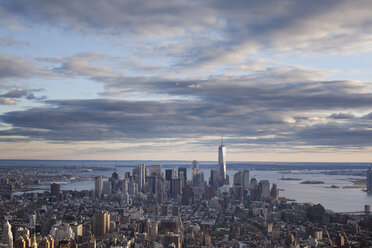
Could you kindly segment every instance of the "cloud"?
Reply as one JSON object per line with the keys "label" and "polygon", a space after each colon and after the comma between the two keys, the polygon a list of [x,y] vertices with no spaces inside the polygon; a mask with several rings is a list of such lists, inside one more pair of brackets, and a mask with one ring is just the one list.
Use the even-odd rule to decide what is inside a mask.
{"label": "cloud", "polygon": [[[13,127],[0,133],[5,137],[20,136],[38,140],[57,141],[145,141],[149,139],[187,139],[218,135],[222,133],[229,137],[232,143],[242,142],[259,148],[265,145],[276,145],[290,149],[300,146],[310,146],[355,147],[372,146],[372,142],[363,136],[369,137],[369,118],[355,118],[354,114],[341,112],[350,109],[350,111],[372,109],[372,94],[368,84],[356,81],[314,81],[314,73],[296,68],[290,70],[274,70],[247,76],[227,77],[219,76],[203,80],[142,77],[135,78],[117,77],[109,78],[99,77],[95,80],[105,80],[107,89],[115,93],[125,92],[169,95],[170,99],[160,100],[141,100],[105,99],[44,101],[48,106],[4,113],[0,118],[5,123]],[[178,95],[180,97],[176,100],[170,98]],[[343,122],[347,117],[350,122]],[[332,110],[334,114],[328,115]],[[239,137],[251,137],[245,139]]]}
{"label": "cloud", "polygon": [[103,54],[95,53],[81,53],[70,57],[55,59],[50,62],[58,62],[62,61],[62,65],[54,69],[55,72],[61,74],[65,76],[79,76],[94,77],[105,76],[115,74],[114,70],[108,67],[100,65],[95,65],[93,62],[98,61],[102,62],[107,56]]}
{"label": "cloud", "polygon": [[[208,35],[218,38],[208,44],[200,43],[187,50],[190,55],[198,51],[200,56],[196,61],[210,63],[227,58],[236,58],[242,61],[246,55],[261,48],[277,53],[292,51],[320,53],[328,52],[332,53],[357,51],[371,51],[370,47],[372,23],[371,11],[372,5],[369,1],[361,0],[351,2],[346,0],[318,1],[263,1],[248,1],[239,0],[232,3],[221,0],[203,2],[199,1],[177,1],[171,2],[163,0],[154,2],[129,0],[104,2],[83,0],[78,2],[70,0],[59,3],[38,0],[29,5],[21,0],[3,1],[0,7],[1,14],[18,22],[27,23],[31,22],[41,25],[50,25],[96,34],[122,35],[132,37],[178,37],[183,38],[186,34],[196,39]],[[184,63],[189,63],[194,59],[188,58]]]}
{"label": "cloud", "polygon": [[4,98],[0,97],[0,105],[14,105],[16,104],[16,100],[11,98]]}
{"label": "cloud", "polygon": [[337,148],[352,147],[357,148],[364,147],[368,147],[372,146],[371,137],[372,139],[372,130],[369,129],[370,123],[364,123],[354,122],[347,125],[334,122],[329,123],[316,125],[311,127],[305,128],[297,133],[295,137],[299,140],[305,141],[309,144],[314,145],[318,145],[330,147],[339,147]]}
{"label": "cloud", "polygon": [[42,89],[28,89],[16,88],[12,87],[7,93],[3,94],[0,95],[0,103],[4,105],[15,105],[16,103],[16,99],[25,98],[28,100],[32,100],[39,101],[44,100],[48,97],[44,96],[42,96],[38,97],[34,95],[35,92],[39,92],[44,90]]}
{"label": "cloud", "polygon": [[349,112],[345,113],[339,112],[341,113],[334,113],[329,116],[329,118],[338,119],[355,119],[356,117],[353,113]]}
{"label": "cloud", "polygon": [[36,74],[40,72],[32,63],[21,58],[3,55],[0,55],[0,80],[2,79],[15,78],[24,78]]}
{"label": "cloud", "polygon": [[2,4],[2,12],[9,15],[13,14],[19,17],[41,24],[45,24],[45,21],[63,26],[87,32],[117,34],[142,34],[159,37],[165,34],[183,34],[189,29],[197,29],[205,26],[214,25],[217,21],[210,12],[214,10],[208,10],[202,3],[195,1],[189,1],[185,2],[181,1],[171,2],[165,1],[151,2],[130,0],[105,2],[95,1],[81,1],[77,2],[68,0],[62,4],[58,3],[48,3],[41,1],[36,1],[32,4],[26,4],[22,1],[7,1]]}
{"label": "cloud", "polygon": [[2,36],[0,34],[0,46],[6,47],[15,46],[22,46],[29,45],[29,43],[28,42],[20,41],[14,39],[10,37]]}
{"label": "cloud", "polygon": [[104,77],[96,78],[96,80],[106,83],[107,95],[117,95],[121,93],[125,96],[130,93],[141,92],[151,94],[160,94],[216,103],[222,103],[233,108],[244,106],[246,110],[295,111],[304,110],[308,111],[315,110],[329,110],[334,109],[351,110],[355,108],[367,108],[371,107],[372,102],[370,85],[357,81],[340,81],[314,80],[323,73],[307,69],[295,68],[274,68],[263,72],[242,76],[217,76],[206,79],[184,79],[153,77]]}
{"label": "cloud", "polygon": [[[231,144],[261,148],[276,146],[289,150],[298,147],[322,146],[346,148],[372,146],[369,132],[372,103],[371,83],[352,80],[329,80],[334,72],[283,63],[266,58],[274,55],[276,59],[281,60],[280,55],[314,55],[371,52],[372,28],[372,4],[368,1],[249,1],[240,0],[229,2],[220,0],[204,1],[152,1],[116,0],[108,2],[83,0],[79,1],[67,0],[62,3],[36,0],[30,4],[21,0],[5,0],[0,3],[1,24],[7,28],[9,23],[40,28],[41,32],[60,29],[77,39],[83,36],[88,39],[105,39],[97,50],[108,52],[112,48],[103,47],[108,43],[120,46],[116,53],[83,52],[70,55],[58,54],[54,57],[20,57],[0,55],[0,80],[10,84],[1,88],[0,105],[16,105],[17,99],[44,100],[35,90],[27,88],[27,79],[42,77],[70,79],[83,77],[91,81],[102,83],[105,91],[96,93],[103,99],[85,99],[43,101],[43,107],[30,107],[1,114],[0,119],[8,128],[0,130],[0,134],[7,141],[21,137],[27,140],[40,140],[50,142],[88,141],[97,142],[132,142],[162,139],[166,140],[181,139],[208,143],[214,137],[222,133],[229,137]],[[0,36],[0,46],[17,46],[17,41],[9,37]],[[51,52],[48,47],[41,55]],[[17,86],[19,79],[26,79]],[[285,56],[284,61],[293,59]]]}

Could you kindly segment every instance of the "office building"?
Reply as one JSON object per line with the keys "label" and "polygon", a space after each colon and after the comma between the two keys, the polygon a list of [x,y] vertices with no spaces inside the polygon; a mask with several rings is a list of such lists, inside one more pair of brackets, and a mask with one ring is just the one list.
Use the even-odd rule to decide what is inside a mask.
{"label": "office building", "polygon": [[167,181],[171,181],[171,180],[173,177],[173,169],[166,169],[165,172],[165,178]]}
{"label": "office building", "polygon": [[270,199],[271,195],[270,188],[270,184],[268,180],[260,180],[260,182],[258,184],[258,191],[259,199]]}
{"label": "office building", "polygon": [[103,182],[103,177],[101,176],[97,176],[95,179],[95,194],[97,198],[101,198],[102,194]]}
{"label": "office building", "polygon": [[215,198],[216,192],[215,188],[211,187],[213,186],[206,186],[204,189],[204,199],[209,200],[213,198],[214,196]]}
{"label": "office building", "polygon": [[244,170],[243,173],[243,185],[242,183],[243,188],[247,189],[248,188],[249,188],[250,183],[249,179],[250,181],[249,176],[249,170]]}
{"label": "office building", "polygon": [[235,172],[233,183],[233,188],[235,199],[243,199],[245,194],[248,190],[250,184],[249,179],[249,171],[247,170],[243,170],[245,171],[240,171],[236,173]]}
{"label": "office building", "polygon": [[103,195],[107,196],[111,195],[112,191],[112,186],[111,181],[103,181],[103,185],[102,192]]}
{"label": "office building", "polygon": [[110,177],[114,180],[118,180],[119,176],[118,178],[118,174],[115,170],[112,174],[112,177]]}
{"label": "office building", "polygon": [[94,233],[96,237],[102,237],[110,231],[110,214],[106,212],[98,212],[100,213],[95,213],[93,216],[93,233]]}
{"label": "office building", "polygon": [[157,191],[158,177],[153,174],[151,175],[153,176],[149,176],[147,182],[147,188],[148,186],[147,192],[151,193],[152,194],[157,194]]}
{"label": "office building", "polygon": [[121,183],[121,191],[125,196],[126,192],[127,194],[128,192],[129,179],[125,178],[124,178]]}
{"label": "office building", "polygon": [[182,197],[181,203],[184,205],[191,205],[193,202],[194,195],[192,187],[188,185],[187,185],[183,188]]}
{"label": "office building", "polygon": [[165,178],[167,181],[171,181],[171,179],[178,178],[178,175],[176,170],[174,169],[166,169],[165,174]]}
{"label": "office building", "polygon": [[162,166],[160,165],[151,165],[149,168],[149,176],[152,176],[161,177],[162,173]]}
{"label": "office building", "polygon": [[226,148],[223,143],[223,137],[221,143],[221,144],[218,149],[218,159],[219,171],[221,180],[220,185],[221,185],[225,184],[226,176]]}
{"label": "office building", "polygon": [[131,182],[128,186],[128,191],[129,195],[136,195],[138,192],[138,184],[134,182]]}
{"label": "office building", "polygon": [[272,199],[273,199],[277,200],[279,196],[279,191],[276,184],[273,184],[271,190],[270,194]]}
{"label": "office building", "polygon": [[182,180],[178,178],[173,178],[171,181],[170,187],[170,191],[171,195],[173,198],[177,198],[177,196],[182,194]]}
{"label": "office building", "polygon": [[137,182],[138,184],[138,188],[139,192],[144,192],[146,183],[146,178],[147,174],[146,172],[146,168],[145,164],[139,164],[138,167],[138,178]]}
{"label": "office building", "polygon": [[58,200],[60,193],[60,184],[53,183],[52,185],[51,183],[51,196],[55,196]]}
{"label": "office building", "polygon": [[82,237],[83,233],[83,225],[81,224],[79,224],[75,222],[76,223],[71,224],[70,226],[75,235],[75,240],[78,240],[79,237]]}
{"label": "office building", "polygon": [[1,238],[2,243],[8,245],[7,247],[9,248],[13,248],[13,235],[11,230],[11,226],[8,220],[7,220],[4,225],[3,227],[2,240]]}
{"label": "office building", "polygon": [[244,182],[243,176],[243,172],[240,171],[240,172],[235,173],[234,175],[233,186],[236,187],[240,186],[241,188],[243,185],[243,180]]}
{"label": "office building", "polygon": [[183,167],[179,167],[178,170],[178,178],[182,180],[183,182],[184,187],[187,183],[187,168]]}
{"label": "office building", "polygon": [[220,185],[221,178],[220,177],[220,171],[216,170],[211,170],[210,181],[210,186],[214,188],[218,188]]}
{"label": "office building", "polygon": [[192,184],[194,187],[198,187],[202,186],[201,174],[200,171],[199,166],[199,162],[196,160],[195,159],[192,163]]}
{"label": "office building", "polygon": [[31,215],[29,219],[29,226],[31,230],[32,235],[33,234],[36,228],[36,215],[35,213]]}

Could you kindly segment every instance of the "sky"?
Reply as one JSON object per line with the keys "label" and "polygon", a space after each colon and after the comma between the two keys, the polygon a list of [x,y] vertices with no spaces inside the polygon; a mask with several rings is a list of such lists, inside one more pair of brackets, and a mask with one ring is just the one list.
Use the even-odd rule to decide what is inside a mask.
{"label": "sky", "polygon": [[195,160],[217,160],[217,150],[223,135],[229,161],[336,162],[372,162],[372,2],[356,0],[273,1],[219,0],[198,1],[190,0],[157,0],[153,1],[131,0],[98,1],[94,0],[34,1],[18,0],[0,0],[0,159]]}

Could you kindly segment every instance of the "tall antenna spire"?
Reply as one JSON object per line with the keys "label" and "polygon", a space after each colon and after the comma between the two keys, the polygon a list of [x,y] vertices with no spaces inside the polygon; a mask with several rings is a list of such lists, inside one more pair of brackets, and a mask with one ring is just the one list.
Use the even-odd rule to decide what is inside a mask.
{"label": "tall antenna spire", "polygon": [[221,146],[223,146],[223,135],[221,135]]}

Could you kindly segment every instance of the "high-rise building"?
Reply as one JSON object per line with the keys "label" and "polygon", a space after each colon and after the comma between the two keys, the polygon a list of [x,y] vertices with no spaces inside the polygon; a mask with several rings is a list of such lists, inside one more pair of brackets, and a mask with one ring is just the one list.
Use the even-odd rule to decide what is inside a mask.
{"label": "high-rise building", "polygon": [[131,182],[128,186],[128,191],[129,195],[136,195],[138,192],[138,184],[134,182]]}
{"label": "high-rise building", "polygon": [[129,179],[125,178],[122,180],[121,188],[121,192],[125,195],[127,192],[128,194],[128,191]]}
{"label": "high-rise building", "polygon": [[103,181],[102,194],[105,195],[111,195],[112,191],[112,185],[110,181]]}
{"label": "high-rise building", "polygon": [[271,198],[274,199],[276,199],[277,200],[279,196],[279,191],[276,184],[273,184],[271,190],[270,195],[271,193]]}
{"label": "high-rise building", "polygon": [[243,188],[247,189],[247,187],[248,189],[250,184],[249,177],[249,170],[244,170],[243,173],[243,185],[242,183]]}
{"label": "high-rise building", "polygon": [[158,177],[154,175],[148,177],[147,188],[148,186],[147,192],[151,193],[152,194],[157,194],[157,185]]}
{"label": "high-rise building", "polygon": [[30,223],[28,224],[31,226],[29,226],[31,230],[31,233],[34,233],[36,228],[36,215],[35,213],[31,215],[29,219]]}
{"label": "high-rise building", "polygon": [[256,188],[257,186],[257,182],[256,178],[252,178],[250,181],[250,183],[249,188],[252,189]]}
{"label": "high-rise building", "polygon": [[115,180],[118,180],[118,174],[115,170],[112,174],[112,177],[111,178]]}
{"label": "high-rise building", "polygon": [[100,213],[95,213],[93,216],[93,233],[94,233],[96,237],[102,237],[110,231],[110,214],[106,212],[98,212]]}
{"label": "high-rise building", "polygon": [[258,194],[260,199],[270,199],[271,195],[270,188],[270,184],[268,180],[260,180],[259,184],[258,185]]}
{"label": "high-rise building", "polygon": [[144,192],[146,183],[146,178],[147,174],[146,172],[146,168],[145,164],[139,164],[138,167],[139,172],[138,175],[138,189],[140,192]]}
{"label": "high-rise building", "polygon": [[367,192],[372,192],[372,170],[370,167],[367,171],[366,184]]}
{"label": "high-rise building", "polygon": [[75,235],[75,240],[78,240],[80,236],[81,238],[83,234],[83,225],[81,224],[79,224],[76,222],[70,225],[70,226]]}
{"label": "high-rise building", "polygon": [[199,169],[199,162],[197,160],[193,160],[192,163],[192,169],[194,170],[195,169]]}
{"label": "high-rise building", "polygon": [[152,176],[161,177],[162,173],[162,166],[160,165],[151,165],[149,168],[149,175]]}
{"label": "high-rise building", "polygon": [[184,205],[191,205],[193,202],[194,195],[192,187],[188,185],[187,185],[183,188],[182,197],[181,203]]}
{"label": "high-rise building", "polygon": [[60,184],[53,183],[52,185],[51,183],[51,196],[54,196],[58,198],[60,194]]}
{"label": "high-rise building", "polygon": [[221,185],[225,184],[226,176],[226,148],[224,144],[223,143],[223,139],[222,137],[221,144],[218,149],[218,159],[219,171],[221,179],[221,181],[220,185]]}
{"label": "high-rise building", "polygon": [[192,184],[194,187],[198,187],[201,186],[202,182],[201,184],[201,175],[199,167],[199,162],[196,160],[195,159],[192,163]]}
{"label": "high-rise building", "polygon": [[171,195],[173,198],[177,198],[177,196],[182,194],[182,180],[178,178],[174,178],[171,180],[170,187],[170,191]]}
{"label": "high-rise building", "polygon": [[165,172],[165,178],[167,181],[171,181],[171,180],[173,177],[173,169],[166,169]]}
{"label": "high-rise building", "polygon": [[103,182],[103,177],[101,176],[97,176],[95,179],[95,191],[96,197],[100,198],[102,194]]}
{"label": "high-rise building", "polygon": [[211,170],[210,181],[210,186],[214,188],[218,188],[218,187],[220,184],[221,179],[220,174],[221,173],[217,170]]}
{"label": "high-rise building", "polygon": [[7,220],[4,225],[3,229],[2,238],[2,242],[3,244],[7,244],[9,248],[13,248],[13,235],[11,230],[11,226],[8,220]]}
{"label": "high-rise building", "polygon": [[243,186],[243,172],[241,171],[237,172],[234,175],[233,186],[235,187],[239,187]]}
{"label": "high-rise building", "polygon": [[206,186],[204,189],[204,199],[209,200],[213,198],[216,194],[216,192],[215,188],[214,188],[210,186]]}
{"label": "high-rise building", "polygon": [[187,183],[187,168],[183,167],[179,167],[178,170],[178,178],[182,180],[183,181],[183,185],[186,185]]}
{"label": "high-rise building", "polygon": [[234,195],[235,199],[244,199],[245,189],[248,189],[249,183],[249,171],[245,170],[246,171],[240,171],[236,173],[235,173],[234,177],[233,186]]}

